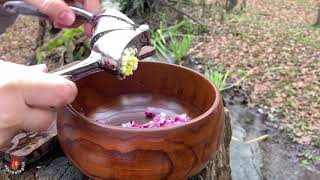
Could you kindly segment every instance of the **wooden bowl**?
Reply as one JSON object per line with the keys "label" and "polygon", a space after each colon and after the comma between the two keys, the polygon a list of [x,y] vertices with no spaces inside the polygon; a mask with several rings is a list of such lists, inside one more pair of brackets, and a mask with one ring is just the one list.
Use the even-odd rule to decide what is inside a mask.
{"label": "wooden bowl", "polygon": [[[185,179],[201,171],[215,154],[221,141],[224,127],[224,116],[222,99],[218,91],[211,82],[202,75],[190,69],[175,65],[157,62],[139,62],[139,67],[134,75],[124,80],[119,80],[115,77],[105,72],[100,72],[76,81],[79,91],[78,95],[74,103],[58,113],[57,127],[59,140],[63,150],[72,163],[85,174],[94,179],[127,179],[138,180],[169,179],[176,180]],[[165,109],[178,114],[186,113],[193,119],[182,124],[166,127],[144,129],[124,128],[119,126],[121,123],[136,120],[144,121],[144,109],[151,106]],[[96,121],[102,121],[108,124],[103,124]]]}

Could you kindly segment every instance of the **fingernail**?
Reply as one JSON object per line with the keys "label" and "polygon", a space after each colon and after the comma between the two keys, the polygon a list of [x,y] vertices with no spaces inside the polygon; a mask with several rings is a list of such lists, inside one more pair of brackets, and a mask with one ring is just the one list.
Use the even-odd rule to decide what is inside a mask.
{"label": "fingernail", "polygon": [[46,64],[39,64],[31,66],[32,68],[37,69],[43,72],[48,72],[48,68]]}
{"label": "fingernail", "polygon": [[75,15],[71,12],[66,10],[66,11],[61,12],[59,16],[59,23],[67,26],[71,26],[74,23],[75,19]]}
{"label": "fingernail", "polygon": [[76,84],[74,82],[70,81],[68,81],[68,86],[71,87],[72,91],[73,91],[73,95],[76,96],[78,94],[78,90]]}
{"label": "fingernail", "polygon": [[40,66],[43,72],[48,72],[49,71],[47,65],[45,64],[41,64],[38,66]]}

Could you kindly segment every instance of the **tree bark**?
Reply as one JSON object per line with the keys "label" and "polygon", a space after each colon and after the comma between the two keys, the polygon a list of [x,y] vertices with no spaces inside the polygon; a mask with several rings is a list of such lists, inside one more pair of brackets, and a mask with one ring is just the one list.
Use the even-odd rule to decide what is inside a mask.
{"label": "tree bark", "polygon": [[318,9],[316,21],[315,25],[320,25],[320,1],[318,4]]}
{"label": "tree bark", "polygon": [[204,170],[197,175],[189,179],[192,180],[231,180],[231,171],[229,153],[230,144],[232,135],[231,122],[231,117],[229,111],[225,108],[226,119],[225,120],[224,141],[224,142],[220,147],[216,155],[213,160],[210,161]]}
{"label": "tree bark", "polygon": [[240,9],[243,10],[245,9],[247,4],[246,1],[247,0],[242,0],[241,4],[240,5]]}

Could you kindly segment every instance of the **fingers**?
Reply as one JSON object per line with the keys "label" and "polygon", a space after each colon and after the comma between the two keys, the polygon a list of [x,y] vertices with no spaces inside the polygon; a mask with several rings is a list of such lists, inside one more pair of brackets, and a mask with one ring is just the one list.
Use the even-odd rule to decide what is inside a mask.
{"label": "fingers", "polygon": [[[21,64],[17,64],[9,62],[2,61],[2,64],[7,68],[1,69],[1,71],[2,73],[8,71],[7,73],[14,73],[12,72],[20,73],[25,71],[29,71],[48,72],[48,68],[47,68],[46,64],[41,64],[30,66],[23,65]],[[0,65],[1,67],[1,62]]]}
{"label": "fingers", "polygon": [[28,111],[28,115],[26,115],[24,120],[23,121],[23,125],[21,128],[22,130],[27,131],[32,131],[36,132],[41,131],[48,129],[51,124],[53,120],[53,115],[51,111],[44,110],[32,108],[31,107]]}
{"label": "fingers", "polygon": [[[67,27],[69,28],[77,28],[83,24],[83,22],[74,21],[76,22],[74,23],[70,26]],[[60,29],[61,29],[65,26],[64,25],[54,22],[54,27]]]}
{"label": "fingers", "polygon": [[1,67],[3,67],[0,72],[2,75],[9,74],[13,75],[9,77],[8,81],[12,81],[15,88],[19,90],[23,97],[25,103],[31,107],[36,107],[48,109],[54,107],[54,108],[64,106],[72,102],[75,98],[77,94],[77,89],[76,85],[72,82],[61,76],[45,73],[43,73],[48,71],[46,65],[27,66],[6,62],[1,61]]}
{"label": "fingers", "polygon": [[25,1],[38,8],[41,12],[46,14],[54,21],[59,24],[61,24],[65,26],[70,26],[74,23],[75,19],[75,15],[74,13],[68,6],[64,1],[60,0],[25,0]]}
{"label": "fingers", "polygon": [[28,69],[35,71],[44,72],[48,72],[48,68],[47,68],[46,64],[37,64],[39,65],[27,66]]}
{"label": "fingers", "polygon": [[[95,13],[101,12],[100,11],[100,1],[98,0],[84,0],[84,8],[89,11]],[[92,33],[92,26],[93,28],[92,24],[88,23],[87,22],[84,26],[85,31],[85,35],[88,37],[90,37]]]}
{"label": "fingers", "polygon": [[29,73],[23,78],[18,82],[20,87],[21,92],[23,96],[25,103],[31,107],[50,108],[55,108],[64,106],[72,102],[75,98],[77,94],[77,89],[76,85],[72,82],[61,76],[44,73]]}
{"label": "fingers", "polygon": [[[57,27],[77,27],[78,25],[79,24],[74,25],[76,18],[74,13],[63,0],[24,0],[27,2],[36,7],[42,12],[48,15],[54,22]],[[78,0],[78,2],[83,3],[85,9],[91,12],[98,13],[100,10],[100,0]],[[92,26],[90,23],[86,23],[85,26],[85,36],[90,37],[92,33]]]}
{"label": "fingers", "polygon": [[94,13],[98,13],[100,10],[100,1],[98,0],[84,0],[84,8],[89,11]]}

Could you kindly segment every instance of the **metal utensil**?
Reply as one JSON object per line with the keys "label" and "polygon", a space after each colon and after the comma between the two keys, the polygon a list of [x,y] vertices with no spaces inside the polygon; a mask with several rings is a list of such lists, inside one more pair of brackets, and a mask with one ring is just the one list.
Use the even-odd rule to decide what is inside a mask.
{"label": "metal utensil", "polygon": [[[125,76],[121,70],[121,62],[124,51],[129,48],[134,49],[135,55],[139,60],[151,56],[155,53],[155,49],[151,46],[149,32],[149,26],[144,24],[145,25],[138,26],[129,18],[119,11],[112,9],[106,9],[97,15],[77,7],[71,6],[69,7],[76,13],[76,20],[93,23],[93,27],[92,36],[90,41],[91,47],[91,53],[88,58],[73,66],[61,71],[55,72],[55,74],[63,75],[72,80],[74,80],[102,70],[107,71],[117,76],[121,79],[125,78]],[[50,18],[41,12],[33,6],[22,1],[9,1],[3,4],[4,9],[9,13],[29,15],[46,18]]]}

